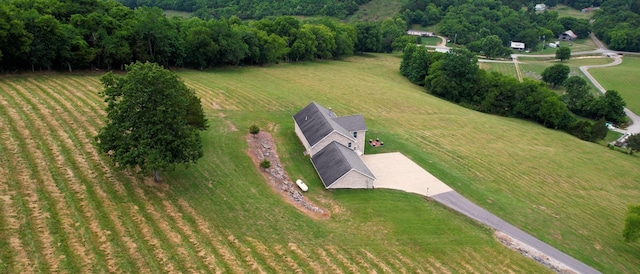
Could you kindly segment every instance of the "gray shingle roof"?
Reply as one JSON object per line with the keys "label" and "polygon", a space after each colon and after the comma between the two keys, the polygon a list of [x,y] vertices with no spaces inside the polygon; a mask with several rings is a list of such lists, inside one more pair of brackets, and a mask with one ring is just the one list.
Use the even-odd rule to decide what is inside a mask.
{"label": "gray shingle roof", "polygon": [[326,189],[337,180],[351,170],[355,170],[375,180],[375,177],[372,172],[368,169],[366,165],[357,154],[356,152],[334,141],[313,156],[311,159],[316,170],[321,178]]}
{"label": "gray shingle roof", "polygon": [[332,119],[348,131],[357,131],[366,130],[367,128],[364,119],[362,115],[358,114],[358,115],[345,116],[334,118]]}
{"label": "gray shingle roof", "polygon": [[307,140],[310,146],[313,146],[332,132],[335,131],[339,132],[348,137],[350,136],[349,132],[332,119],[336,117],[331,111],[314,102],[312,102],[293,116],[300,129]]}

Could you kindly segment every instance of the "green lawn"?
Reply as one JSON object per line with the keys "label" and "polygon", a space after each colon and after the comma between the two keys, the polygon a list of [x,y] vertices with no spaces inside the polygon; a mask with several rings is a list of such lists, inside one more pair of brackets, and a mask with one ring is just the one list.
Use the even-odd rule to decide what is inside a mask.
{"label": "green lawn", "polygon": [[[633,186],[640,183],[640,158],[611,151],[599,145],[585,142],[562,132],[552,130],[524,121],[481,114],[451,104],[423,93],[422,88],[412,85],[398,74],[399,59],[385,55],[370,55],[365,58],[356,57],[340,62],[323,62],[289,65],[266,68],[251,68],[234,71],[216,71],[210,75],[197,72],[185,72],[182,76],[192,82],[207,86],[217,94],[212,98],[230,109],[224,113],[241,128],[250,126],[245,113],[240,119],[233,116],[238,110],[266,108],[267,113],[279,113],[284,108],[282,129],[291,120],[287,117],[312,100],[331,107],[339,114],[362,113],[366,118],[371,133],[385,140],[385,147],[392,145],[464,195],[509,221],[566,252],[605,272],[639,272],[640,260],[637,256],[638,244],[627,244],[622,241],[620,233],[627,204],[636,203],[640,197],[640,190]],[[308,164],[308,173],[292,173],[294,177],[303,176],[316,188],[319,184]],[[568,63],[576,66],[598,61],[573,60]],[[295,138],[289,132],[289,140],[295,144]],[[342,80],[348,74],[349,81]]]}
{"label": "green lawn", "polygon": [[513,64],[514,63],[505,63],[485,62],[480,62],[479,64],[480,68],[489,71],[494,71],[499,72],[505,75],[510,76],[517,78],[517,76],[515,68]]}
{"label": "green lawn", "polygon": [[558,12],[558,16],[561,18],[562,17],[573,17],[581,19],[591,19],[594,13],[592,12],[584,12],[584,13],[579,10],[575,9],[571,7],[560,4],[559,4],[549,10]]}
{"label": "green lawn", "polygon": [[[97,74],[0,76],[0,197],[0,209],[7,214],[0,215],[0,269],[16,272],[167,272],[319,272],[345,273],[360,272],[432,272],[535,273],[551,271],[497,243],[488,229],[433,202],[428,202],[418,196],[390,190],[324,190],[308,158],[302,155],[303,148],[294,133],[291,116],[312,100],[331,108],[339,115],[363,113],[369,129],[367,134],[385,140],[385,150],[400,151],[465,196],[504,219],[603,272],[640,273],[639,243],[625,244],[620,236],[627,205],[640,200],[640,157],[625,155],[527,121],[477,113],[426,94],[398,73],[400,58],[390,55],[375,54],[341,60],[203,71],[186,70],[177,72],[201,97],[211,127],[203,134],[205,155],[196,165],[163,173],[163,184],[113,169],[106,156],[96,153],[93,138],[105,119]],[[311,188],[306,195],[332,212],[329,219],[315,220],[303,215],[276,195],[246,155],[248,127],[254,123],[275,135],[278,153],[291,178],[303,178]]]}
{"label": "green lawn", "polygon": [[358,22],[362,21],[369,22],[377,22],[382,21],[385,19],[390,18],[397,14],[401,10],[399,9],[409,1],[407,0],[396,0],[392,1],[384,0],[372,0],[358,7],[360,8],[352,15],[348,19],[349,21],[354,22]]}
{"label": "green lawn", "polygon": [[638,88],[640,85],[640,57],[625,56],[623,59],[623,63],[617,66],[602,68],[596,68],[588,70],[605,89],[618,91],[626,101],[627,107],[635,113],[640,113],[640,92]]}
{"label": "green lawn", "polygon": [[536,79],[541,79],[542,72],[548,67],[561,63],[570,67],[570,75],[576,75],[584,78],[594,91],[594,94],[598,92],[593,85],[584,75],[579,68],[580,66],[589,65],[599,65],[613,62],[612,59],[600,56],[592,57],[582,57],[578,56],[576,58],[561,62],[557,60],[551,60],[543,58],[523,57],[518,58],[521,63],[519,66],[522,72],[523,76]]}
{"label": "green lawn", "polygon": [[421,44],[428,45],[432,45],[434,46],[440,44],[442,41],[443,40],[438,37],[420,37],[421,39]]}

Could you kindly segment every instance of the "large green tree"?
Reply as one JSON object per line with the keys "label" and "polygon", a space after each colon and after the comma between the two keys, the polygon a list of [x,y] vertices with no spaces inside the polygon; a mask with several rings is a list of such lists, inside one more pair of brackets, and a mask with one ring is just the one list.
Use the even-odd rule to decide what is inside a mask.
{"label": "large green tree", "polygon": [[556,51],[555,55],[557,60],[558,58],[561,62],[565,60],[569,60],[571,56],[571,50],[569,47],[565,47],[563,46],[556,50]]}
{"label": "large green tree", "polygon": [[545,68],[545,69],[542,73],[542,79],[543,81],[552,85],[557,86],[561,84],[566,80],[567,80],[570,69],[568,66],[561,64],[557,64],[550,67]]}
{"label": "large green tree", "polygon": [[199,131],[207,128],[200,100],[192,89],[187,88],[178,76],[156,64],[137,62],[126,67],[127,74],[122,76],[109,72],[101,78],[104,88],[101,94],[106,97],[107,124],[100,131],[96,138],[100,150],[110,156],[119,168],[140,168],[142,172],[153,170],[155,180],[160,181],[159,172],[180,163],[193,163],[204,155]]}
{"label": "large green tree", "polygon": [[626,142],[627,143],[627,147],[631,150],[632,154],[635,150],[635,152],[639,152],[640,150],[640,134],[634,134],[630,136],[629,136]]}
{"label": "large green tree", "polygon": [[640,205],[629,205],[628,208],[627,215],[625,221],[625,226],[623,232],[623,237],[626,242],[633,242],[640,238]]}

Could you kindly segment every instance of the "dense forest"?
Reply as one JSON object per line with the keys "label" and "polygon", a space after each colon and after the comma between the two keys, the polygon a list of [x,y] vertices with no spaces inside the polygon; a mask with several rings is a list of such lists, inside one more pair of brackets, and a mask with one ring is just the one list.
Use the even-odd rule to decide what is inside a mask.
{"label": "dense forest", "polygon": [[[168,67],[175,66],[201,69],[221,65],[258,65],[270,63],[333,58],[350,55],[356,52],[374,51],[390,51],[394,48],[401,49],[407,44],[416,40],[396,39],[404,34],[406,23],[399,19],[389,19],[381,23],[368,23],[346,24],[327,18],[309,20],[302,22],[289,16],[271,17],[249,22],[241,20],[235,16],[228,19],[167,18],[159,8],[142,7],[131,9],[115,1],[88,0],[80,1],[32,0],[0,1],[0,71],[9,71],[55,69],[98,68],[105,69],[118,68],[137,60],[155,62]],[[397,44],[404,40],[405,44]]]}
{"label": "dense forest", "polygon": [[594,18],[593,29],[595,34],[612,49],[617,50],[638,52],[640,49],[640,1],[636,0],[610,0],[602,3],[601,10],[597,12]]}
{"label": "dense forest", "polygon": [[242,19],[260,19],[269,16],[292,15],[318,15],[342,18],[353,13],[358,10],[358,6],[371,0],[184,0],[180,1],[172,0],[118,0],[123,4],[132,8],[143,6],[154,6],[164,9],[194,12],[196,16],[207,19],[210,18],[228,18],[232,16],[236,16]]}

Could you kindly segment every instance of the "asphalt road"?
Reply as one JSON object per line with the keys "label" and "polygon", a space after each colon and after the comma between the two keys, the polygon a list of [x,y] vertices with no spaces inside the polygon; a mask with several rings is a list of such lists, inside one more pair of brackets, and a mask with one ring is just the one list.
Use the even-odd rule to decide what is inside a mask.
{"label": "asphalt road", "polygon": [[578,273],[600,273],[599,271],[585,264],[541,241],[510,224],[478,206],[473,203],[454,191],[447,192],[431,196],[431,198],[446,206],[451,208],[475,220],[504,233],[513,238],[528,245],[552,259],[562,264],[566,267]]}

